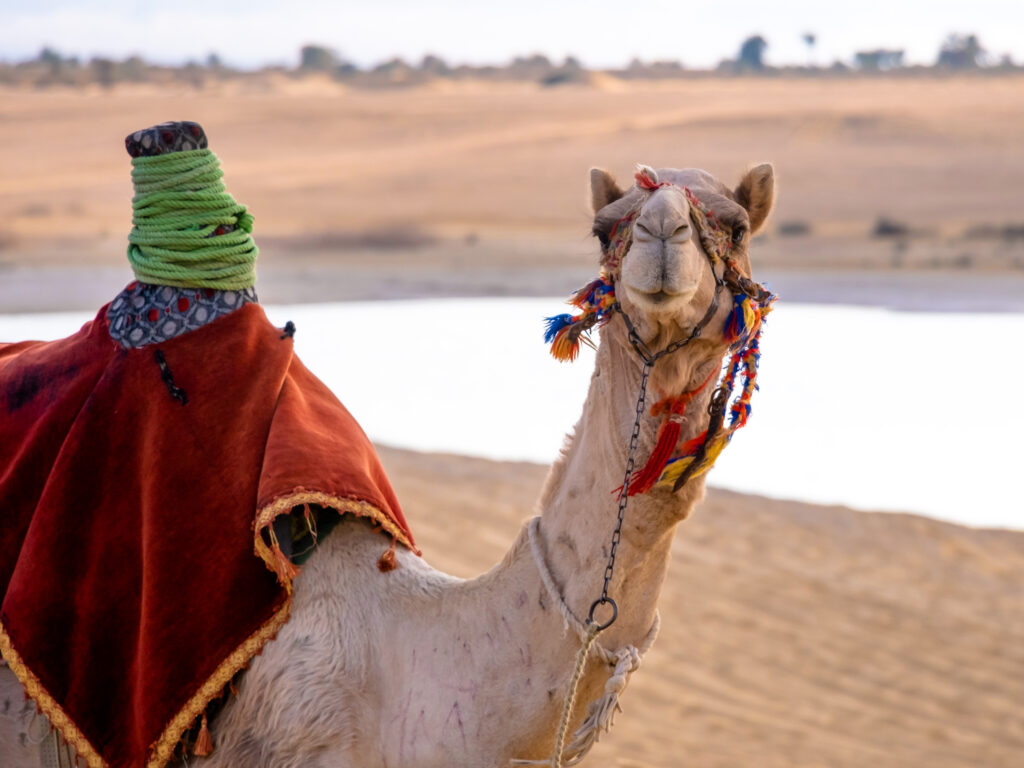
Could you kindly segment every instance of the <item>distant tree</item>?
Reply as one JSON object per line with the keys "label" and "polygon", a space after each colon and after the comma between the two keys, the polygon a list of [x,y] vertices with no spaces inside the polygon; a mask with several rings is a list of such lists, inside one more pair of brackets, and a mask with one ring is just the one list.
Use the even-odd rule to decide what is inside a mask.
{"label": "distant tree", "polygon": [[177,75],[179,79],[187,83],[197,90],[202,89],[205,84],[206,72],[204,68],[196,61],[190,59],[182,68],[178,70]]}
{"label": "distant tree", "polygon": [[573,56],[567,56],[562,65],[543,75],[540,79],[541,84],[547,86],[553,86],[571,83],[583,83],[588,81],[590,76],[577,58]]}
{"label": "distant tree", "polygon": [[968,35],[950,34],[941,45],[936,66],[954,69],[973,69],[980,66],[982,56],[985,52],[976,35]]}
{"label": "distant tree", "polygon": [[860,51],[855,53],[855,64],[858,69],[870,72],[885,71],[902,67],[904,50],[892,50],[878,49],[870,51]]}
{"label": "distant tree", "polygon": [[47,46],[42,48],[37,58],[39,62],[48,64],[52,66],[61,64],[63,61],[63,57],[54,49]]}
{"label": "distant tree", "polygon": [[206,62],[206,67],[211,70],[219,70],[223,69],[223,64],[221,59],[216,52],[210,52],[207,57]]}
{"label": "distant tree", "polygon": [[739,68],[744,69],[763,70],[765,66],[763,59],[764,53],[768,46],[767,41],[759,35],[755,35],[747,38],[742,44],[740,48],[737,60],[737,64]]}
{"label": "distant tree", "polygon": [[803,34],[802,38],[804,43],[808,49],[808,66],[814,66],[814,49],[816,42],[816,34],[809,32]]}
{"label": "distant tree", "polygon": [[402,58],[396,57],[376,65],[372,70],[373,72],[390,74],[397,72],[407,72],[413,70]]}
{"label": "distant tree", "polygon": [[554,66],[545,54],[536,53],[528,57],[518,56],[513,59],[512,66],[534,67],[548,69]]}
{"label": "distant tree", "polygon": [[338,57],[336,51],[327,47],[315,45],[306,45],[301,48],[300,53],[300,68],[306,70],[327,71],[334,70],[338,64]]}
{"label": "distant tree", "polygon": [[433,54],[426,54],[423,58],[419,66],[419,70],[441,76],[447,75],[450,71],[449,67],[443,59]]}
{"label": "distant tree", "polygon": [[49,78],[51,82],[56,82],[61,80],[63,76],[65,67],[65,61],[61,54],[54,49],[47,46],[41,49],[38,55],[37,60],[46,67],[49,73]]}
{"label": "distant tree", "polygon": [[110,59],[100,58],[92,58],[89,64],[93,77],[99,84],[105,88],[110,88],[115,84],[116,67],[116,63]]}
{"label": "distant tree", "polygon": [[388,83],[398,84],[405,83],[411,83],[416,81],[414,68],[398,56],[378,64],[369,71],[378,76],[378,82],[382,80]]}
{"label": "distant tree", "polygon": [[504,71],[505,76],[510,79],[523,81],[527,80],[540,81],[558,71],[551,61],[544,54],[534,54],[527,57],[517,56]]}
{"label": "distant tree", "polygon": [[145,82],[148,78],[148,67],[142,58],[138,56],[133,56],[117,65],[117,79],[135,82]]}

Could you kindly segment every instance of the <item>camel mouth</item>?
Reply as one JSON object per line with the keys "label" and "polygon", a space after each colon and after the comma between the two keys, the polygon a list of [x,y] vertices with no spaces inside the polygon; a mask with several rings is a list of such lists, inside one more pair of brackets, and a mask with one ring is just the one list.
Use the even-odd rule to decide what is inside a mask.
{"label": "camel mouth", "polygon": [[656,291],[646,291],[626,285],[628,292],[634,303],[662,311],[673,308],[690,300],[696,291],[695,286],[692,290],[674,291],[668,291],[663,288]]}
{"label": "camel mouth", "polygon": [[657,304],[663,303],[674,298],[673,295],[663,290],[652,293],[645,296],[646,300],[650,301]]}

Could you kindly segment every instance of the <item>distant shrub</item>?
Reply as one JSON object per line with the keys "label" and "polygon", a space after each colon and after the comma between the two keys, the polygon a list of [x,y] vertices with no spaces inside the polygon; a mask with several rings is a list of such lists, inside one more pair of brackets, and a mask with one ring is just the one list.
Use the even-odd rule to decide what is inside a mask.
{"label": "distant shrub", "polygon": [[804,236],[811,233],[811,226],[808,222],[799,220],[790,220],[781,222],[777,226],[777,231],[780,236]]}
{"label": "distant shrub", "polygon": [[49,216],[52,212],[51,206],[46,203],[31,203],[22,207],[19,212],[21,216],[29,218],[36,218]]}
{"label": "distant shrub", "polygon": [[1003,239],[1009,241],[1020,240],[1024,240],[1024,223],[1020,223],[1018,224],[1008,224],[1001,228],[1000,233]]}
{"label": "distant shrub", "polygon": [[964,238],[973,240],[986,239],[995,239],[1001,236],[1001,229],[996,225],[989,223],[973,224],[967,228],[964,233]]}
{"label": "distant shrub", "polygon": [[882,216],[877,219],[873,228],[872,235],[879,238],[902,237],[907,237],[910,233],[910,227],[904,223]]}
{"label": "distant shrub", "polygon": [[547,87],[577,83],[584,83],[589,79],[579,72],[569,71],[559,69],[544,76],[539,81],[542,86]]}
{"label": "distant shrub", "polygon": [[435,236],[422,230],[405,226],[381,227],[359,231],[339,231],[307,234],[298,238],[293,242],[298,247],[307,249],[338,250],[404,250],[425,247],[435,244],[438,240]]}
{"label": "distant shrub", "polygon": [[325,46],[315,45],[305,45],[300,50],[300,69],[319,71],[328,71],[333,69],[339,64],[337,52],[331,48]]}
{"label": "distant shrub", "polygon": [[989,223],[983,223],[970,226],[965,231],[963,236],[967,239],[980,240],[978,239],[989,240],[1000,239],[1011,242],[1024,239],[1024,223],[1009,223],[1001,226]]}

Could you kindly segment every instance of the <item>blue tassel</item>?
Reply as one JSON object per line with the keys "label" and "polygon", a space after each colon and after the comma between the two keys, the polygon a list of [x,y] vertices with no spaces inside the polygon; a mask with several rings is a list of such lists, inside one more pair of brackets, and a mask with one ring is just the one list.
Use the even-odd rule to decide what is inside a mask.
{"label": "blue tassel", "polygon": [[562,329],[573,324],[574,320],[573,316],[566,314],[562,314],[546,318],[544,322],[546,327],[544,338],[545,342],[550,344]]}

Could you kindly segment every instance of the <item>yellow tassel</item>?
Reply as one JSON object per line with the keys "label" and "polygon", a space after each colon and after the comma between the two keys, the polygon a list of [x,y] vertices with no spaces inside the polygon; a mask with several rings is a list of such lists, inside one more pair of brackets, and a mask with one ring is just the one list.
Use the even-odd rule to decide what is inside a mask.
{"label": "yellow tassel", "polygon": [[211,735],[209,731],[207,717],[205,712],[202,717],[201,727],[193,749],[193,755],[200,757],[206,757],[213,753],[213,744]]}
{"label": "yellow tassel", "polygon": [[[703,463],[691,477],[697,477],[701,476],[712,468],[728,442],[729,432],[723,434],[709,445]],[[656,484],[656,487],[672,487],[683,472],[693,461],[695,457],[689,456],[673,462],[669,464]]]}
{"label": "yellow tassel", "polygon": [[756,328],[757,320],[750,298],[745,298],[742,305],[744,316],[744,320],[747,334],[753,333]]}

